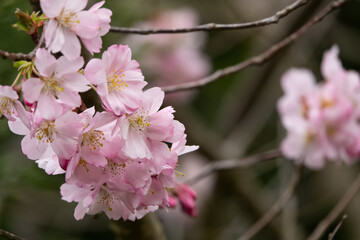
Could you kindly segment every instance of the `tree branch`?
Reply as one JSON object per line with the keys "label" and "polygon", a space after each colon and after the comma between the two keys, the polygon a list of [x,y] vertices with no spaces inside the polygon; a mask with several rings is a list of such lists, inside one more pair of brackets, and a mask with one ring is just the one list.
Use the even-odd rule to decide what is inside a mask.
{"label": "tree branch", "polygon": [[340,221],[333,231],[333,232],[330,233],[329,236],[328,240],[333,240],[334,237],[340,228],[343,224],[346,219],[347,219],[347,215],[343,215],[342,219]]}
{"label": "tree branch", "polygon": [[279,11],[274,15],[270,17],[255,21],[251,22],[234,24],[222,24],[210,23],[188,28],[183,28],[161,29],[144,29],[136,28],[116,27],[112,26],[110,30],[111,32],[124,33],[138,34],[142,35],[157,34],[171,34],[184,33],[204,31],[217,31],[236,30],[252,28],[274,24],[278,23],[280,19],[286,16],[298,8],[308,3],[309,0],[298,0],[290,5]]}
{"label": "tree branch", "polygon": [[192,185],[196,183],[206,177],[217,171],[228,170],[239,169],[248,167],[253,165],[257,163],[263,162],[274,158],[281,157],[282,155],[281,151],[277,149],[275,149],[248,157],[241,160],[237,159],[232,159],[219,161],[211,163],[210,163],[205,167],[203,171],[191,178],[185,181],[187,184]]}
{"label": "tree branch", "polygon": [[308,240],[319,240],[326,230],[330,225],[340,214],[344,209],[351,201],[353,199],[360,189],[360,174],[359,174],[350,187],[344,195],[337,204],[325,218],[320,222],[316,228],[312,233],[307,239]]}
{"label": "tree branch", "polygon": [[248,67],[255,65],[260,65],[270,59],[271,57],[297,39],[301,36],[314,25],[322,20],[329,14],[343,5],[343,4],[349,0],[337,0],[332,2],[317,15],[296,31],[278,43],[272,46],[266,51],[261,54],[248,59],[238,64],[222,69],[216,71],[212,74],[204,78],[194,81],[181,84],[173,85],[161,88],[167,93],[188,90],[201,87],[206,85],[220,78],[240,71]]}
{"label": "tree branch", "polygon": [[4,230],[0,229],[0,236],[7,238],[5,239],[14,240],[24,240],[24,239],[13,234]]}
{"label": "tree branch", "polygon": [[277,216],[291,198],[292,197],[299,182],[301,177],[302,166],[298,166],[289,184],[286,189],[281,196],[277,201],[270,209],[268,212],[267,212],[254,224],[238,239],[241,240],[248,240],[252,238],[254,236],[265,226],[274,218]]}

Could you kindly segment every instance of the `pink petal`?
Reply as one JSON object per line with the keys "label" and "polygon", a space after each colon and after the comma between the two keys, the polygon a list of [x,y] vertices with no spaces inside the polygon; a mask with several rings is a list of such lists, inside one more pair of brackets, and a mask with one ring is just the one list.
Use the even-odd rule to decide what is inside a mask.
{"label": "pink petal", "polygon": [[101,1],[97,3],[92,6],[89,10],[89,11],[93,12],[97,10],[101,7],[102,7],[105,2],[106,1]]}
{"label": "pink petal", "polygon": [[61,76],[65,74],[72,73],[78,73],[79,69],[84,65],[84,59],[80,56],[72,61],[63,56],[57,60],[56,65],[55,71],[57,76]]}
{"label": "pink petal", "polygon": [[33,103],[39,99],[41,91],[44,86],[44,83],[38,78],[29,78],[22,84],[22,88],[24,99],[28,102]]}
{"label": "pink petal", "polygon": [[50,18],[54,18],[60,14],[60,13],[63,9],[66,3],[66,1],[62,1],[44,0],[40,0],[40,5],[42,10],[45,14],[46,16]]}
{"label": "pink petal", "polygon": [[91,60],[90,60],[86,66],[84,71],[85,75],[86,78],[93,84],[97,85],[101,83],[106,84],[107,80],[106,72],[104,71],[104,67],[101,60],[96,58]]}
{"label": "pink petal", "polygon": [[12,87],[8,86],[1,86],[0,84],[0,97],[3,96],[13,99],[18,99],[18,95],[14,89]]}
{"label": "pink petal", "polygon": [[315,89],[315,79],[312,73],[309,71],[305,69],[291,69],[285,73],[282,77],[281,82],[282,87],[286,93],[299,96],[305,93],[307,93]]}
{"label": "pink petal", "polygon": [[70,60],[75,60],[80,56],[81,48],[80,42],[78,38],[76,37],[75,33],[67,29],[64,29],[63,32],[64,39],[64,43],[62,45],[61,51],[64,55],[64,56]]}
{"label": "pink petal", "polygon": [[54,37],[55,34],[58,27],[58,22],[54,19],[50,19],[45,28],[44,27],[45,34],[44,32],[46,47],[49,47],[50,43],[53,41]]}
{"label": "pink petal", "polygon": [[173,111],[171,107],[167,107],[158,112],[151,115],[150,118],[150,126],[147,128],[146,135],[151,139],[162,141],[169,137],[173,129],[172,123],[173,121],[173,117],[172,113]]}
{"label": "pink petal", "polygon": [[67,0],[65,5],[66,9],[72,10],[72,12],[78,12],[82,10],[86,7],[88,0]]}
{"label": "pink petal", "polygon": [[93,38],[97,36],[99,31],[100,23],[98,18],[95,14],[88,11],[82,11],[78,13],[76,17],[79,22],[78,24],[74,25],[73,29],[72,29],[79,37],[87,39]]}
{"label": "pink petal", "polygon": [[22,150],[25,155],[30,159],[32,160],[36,160],[42,157],[48,146],[49,145],[45,143],[37,140],[36,138],[31,139],[29,135],[27,135],[22,139],[21,144]]}
{"label": "pink petal", "polygon": [[63,76],[64,80],[65,78],[64,82],[65,88],[70,90],[74,92],[84,92],[90,89],[89,82],[82,74],[78,73],[70,73]]}
{"label": "pink petal", "polygon": [[334,45],[331,49],[325,52],[323,58],[321,65],[321,71],[326,80],[330,80],[334,78],[336,76],[340,74],[344,71],[343,67],[338,57],[339,53],[339,49],[337,45]]}
{"label": "pink petal", "polygon": [[66,89],[64,91],[59,93],[58,95],[58,99],[63,103],[72,108],[75,108],[80,106],[81,104],[81,100],[80,96],[77,92],[73,92]]}
{"label": "pink petal", "polygon": [[49,49],[52,53],[56,53],[60,51],[63,47],[64,43],[68,40],[65,39],[65,31],[69,31],[68,30],[63,28],[64,27],[59,26],[56,31],[53,39],[49,45]]}
{"label": "pink petal", "polygon": [[102,40],[100,36],[98,36],[88,39],[82,38],[81,41],[82,41],[84,45],[91,54],[95,53],[99,53],[102,47]]}
{"label": "pink petal", "polygon": [[55,99],[55,97],[50,94],[45,94],[40,94],[40,96],[38,100],[37,109],[42,117],[49,120],[49,119],[53,119],[62,114],[63,108],[59,102]]}
{"label": "pink petal", "polygon": [[144,108],[148,110],[150,115],[151,114],[157,112],[160,108],[163,102],[165,94],[164,93],[160,88],[156,87],[149,89],[148,90],[144,92]]}
{"label": "pink petal", "polygon": [[42,76],[49,77],[53,74],[55,68],[56,60],[54,56],[45,49],[43,48],[41,48],[36,51],[35,64],[36,67],[39,72]]}

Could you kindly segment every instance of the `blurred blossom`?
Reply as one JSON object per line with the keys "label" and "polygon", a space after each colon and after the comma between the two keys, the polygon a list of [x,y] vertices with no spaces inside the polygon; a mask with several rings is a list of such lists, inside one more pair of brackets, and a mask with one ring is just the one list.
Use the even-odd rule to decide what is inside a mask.
{"label": "blurred blossom", "polygon": [[359,157],[360,151],[360,127],[359,122],[360,116],[359,112],[360,100],[360,81],[359,74],[353,71],[348,71],[343,68],[338,56],[339,50],[337,46],[333,46],[329,51],[325,52],[321,67],[322,74],[326,80],[322,83],[316,85],[314,76],[310,71],[303,69],[290,69],[282,78],[282,84],[285,94],[279,101],[278,107],[282,120],[283,125],[288,132],[287,136],[283,142],[281,147],[283,152],[286,157],[303,161],[306,166],[313,168],[321,168],[325,164],[325,160],[341,160],[347,162],[353,162]]}
{"label": "blurred blossom", "polygon": [[[157,34],[146,36],[131,36],[125,40],[139,56],[138,58],[146,75],[148,75],[155,80],[152,85],[165,86],[193,81],[206,76],[211,71],[209,60],[201,51],[205,42],[205,33],[198,33],[176,34]],[[158,14],[153,18],[148,21],[137,24],[136,27],[143,28],[160,28],[164,29],[193,27],[199,24],[197,13],[193,10],[189,8],[184,8],[177,10],[165,11]],[[183,101],[190,98],[190,93],[175,93],[167,96],[176,101]]]}
{"label": "blurred blossom", "polygon": [[[182,208],[185,213],[192,217],[196,216],[198,213],[198,211],[196,207],[195,202],[197,195],[195,191],[187,184],[178,184],[173,190],[173,195],[177,197],[179,200]],[[172,204],[168,204],[172,207],[176,207],[176,203],[175,205],[172,198],[171,203]]]}

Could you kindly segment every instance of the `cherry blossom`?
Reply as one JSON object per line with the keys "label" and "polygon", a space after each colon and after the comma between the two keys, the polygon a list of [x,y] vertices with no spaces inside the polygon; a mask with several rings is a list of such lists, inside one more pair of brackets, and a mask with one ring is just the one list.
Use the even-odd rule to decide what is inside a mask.
{"label": "cherry blossom", "polygon": [[178,139],[170,139],[173,135],[175,126],[179,126],[174,123],[174,117],[173,115],[174,111],[172,107],[167,107],[159,111],[159,109],[162,104],[164,97],[164,92],[159,88],[152,88],[144,92],[141,107],[134,113],[124,118],[120,121],[119,126],[120,132],[122,137],[125,141],[124,151],[129,157],[136,158],[151,158],[151,153],[149,147],[151,143],[150,140],[162,141],[166,141],[170,142],[180,140]]}
{"label": "cherry blossom", "polygon": [[65,57],[71,60],[74,60],[80,56],[81,45],[78,36],[83,41],[85,46],[91,53],[95,52],[99,52],[102,46],[101,38],[109,29],[111,10],[100,8],[104,2],[103,1],[95,5],[89,10],[83,10],[87,4],[87,0],[66,0],[62,1],[50,0],[41,0],[40,5],[44,13],[49,19],[49,21],[44,31],[46,47],[53,53],[61,52]]}
{"label": "cherry blossom", "polygon": [[128,46],[118,45],[111,45],[103,54],[101,59],[92,59],[87,65],[85,69],[85,75],[91,83],[97,86],[97,92],[101,98],[104,108],[108,111],[110,111],[119,116],[126,113],[130,114],[137,110],[141,104],[142,89],[147,83],[145,82],[137,61],[131,59],[131,51]]}
{"label": "cherry blossom", "polygon": [[338,49],[335,45],[331,50],[325,52],[321,67],[322,72],[325,79],[324,83],[315,84],[315,79],[310,71],[302,69],[293,69],[284,74],[282,80],[282,84],[285,94],[279,101],[278,107],[284,127],[287,131],[287,136],[281,146],[283,152],[285,156],[299,161],[312,168],[321,168],[325,164],[325,160],[341,160],[347,162],[352,162],[360,155],[360,130],[359,121],[360,79],[358,74],[353,71],[346,71],[342,66],[338,56]]}
{"label": "cherry blossom", "polygon": [[[179,201],[184,212],[193,217],[197,215],[199,213],[198,212],[195,205],[195,200],[197,195],[196,193],[189,185],[185,184],[178,184],[173,190],[172,194],[179,199]],[[176,206],[176,202],[172,202],[177,200],[173,199],[170,206],[174,207]]]}
{"label": "cherry blossom", "polygon": [[43,118],[50,119],[57,117],[65,110],[74,108],[80,106],[81,100],[79,92],[84,92],[90,89],[88,82],[84,76],[77,71],[83,66],[84,62],[83,58],[79,57],[71,61],[67,59],[63,56],[57,59],[46,50],[44,49],[38,49],[36,53],[35,66],[39,72],[39,76],[30,78],[25,81],[22,86],[23,94],[27,102],[32,103],[37,102],[37,109]]}

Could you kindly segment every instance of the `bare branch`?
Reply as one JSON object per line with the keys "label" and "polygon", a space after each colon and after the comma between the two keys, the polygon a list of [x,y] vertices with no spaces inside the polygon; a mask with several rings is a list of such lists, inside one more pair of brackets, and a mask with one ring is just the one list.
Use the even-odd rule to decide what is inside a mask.
{"label": "bare branch", "polygon": [[4,230],[0,229],[0,236],[1,236],[7,239],[12,240],[24,240],[24,239],[13,234]]}
{"label": "bare branch", "polygon": [[214,73],[206,77],[199,80],[165,87],[161,88],[167,93],[174,92],[192,89],[201,87],[206,85],[220,78],[240,71],[248,67],[255,65],[260,65],[270,59],[271,57],[297,39],[301,36],[314,25],[322,20],[329,14],[343,5],[343,4],[349,0],[337,0],[332,2],[324,9],[317,15],[295,32],[284,39],[278,43],[272,46],[266,51],[259,55],[255,56],[240,63],[226,68],[215,71]]}
{"label": "bare branch", "polygon": [[238,239],[241,240],[248,240],[252,238],[254,236],[265,226],[274,218],[276,217],[285,206],[291,198],[292,197],[299,182],[301,177],[302,166],[298,166],[289,184],[286,189],[277,201],[270,209],[268,212],[267,212],[254,224]]}
{"label": "bare branch", "polygon": [[329,234],[329,236],[328,240],[333,240],[334,237],[340,228],[343,224],[346,219],[347,219],[347,215],[343,215],[342,219],[340,221],[335,228],[332,233]]}
{"label": "bare branch", "polygon": [[196,183],[206,177],[217,171],[227,170],[234,169],[239,169],[248,167],[253,165],[257,163],[263,162],[271,159],[281,157],[282,155],[280,151],[281,150],[275,149],[248,157],[241,160],[237,159],[232,159],[219,161],[211,163],[207,166],[200,173],[184,182],[188,183],[186,184],[192,185]]}
{"label": "bare branch", "polygon": [[184,33],[204,31],[217,31],[236,30],[252,28],[274,24],[278,23],[280,19],[286,16],[298,8],[308,3],[309,0],[297,0],[295,2],[281,10],[280,10],[274,15],[270,17],[255,21],[251,22],[234,24],[222,24],[210,23],[188,28],[183,28],[161,29],[144,29],[136,28],[116,27],[112,26],[110,30],[111,32],[124,33],[138,34],[142,35],[157,34],[171,34]]}
{"label": "bare branch", "polygon": [[359,174],[350,187],[340,200],[327,216],[320,222],[316,228],[312,233],[307,239],[308,240],[316,240],[321,238],[321,237],[328,228],[333,221],[338,217],[345,208],[351,201],[359,191],[360,189],[360,174]]}

